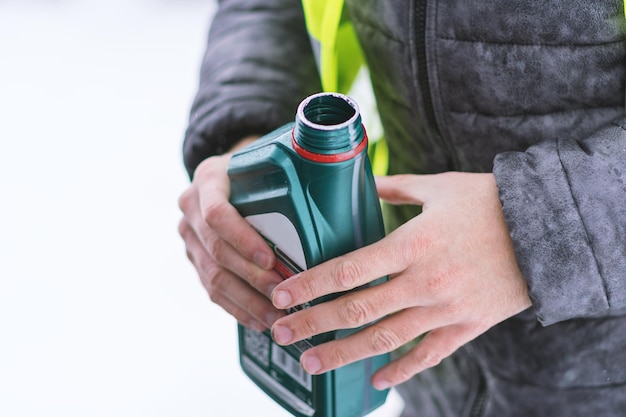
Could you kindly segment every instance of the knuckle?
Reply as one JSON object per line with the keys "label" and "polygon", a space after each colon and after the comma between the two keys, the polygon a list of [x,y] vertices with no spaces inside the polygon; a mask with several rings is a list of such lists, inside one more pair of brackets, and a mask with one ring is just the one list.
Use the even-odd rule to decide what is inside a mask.
{"label": "knuckle", "polygon": [[218,235],[212,235],[209,240],[209,253],[212,258],[217,262],[222,263],[226,257],[226,253],[228,249],[226,242],[221,239]]}
{"label": "knuckle", "polygon": [[183,212],[186,212],[190,204],[191,196],[191,188],[188,188],[187,190],[180,195],[178,201],[178,205],[179,209]]}
{"label": "knuckle", "polygon": [[224,295],[222,294],[214,288],[209,286],[207,289],[207,292],[210,300],[214,303],[220,305],[222,300],[224,299]]}
{"label": "knuckle", "polygon": [[412,376],[413,378],[414,373],[410,367],[400,366],[396,366],[395,369],[395,380],[403,382],[409,380]]}
{"label": "knuckle", "polygon": [[333,367],[337,367],[351,362],[351,358],[346,350],[339,347],[335,347],[330,353],[330,357]]}
{"label": "knuckle", "polygon": [[305,315],[302,320],[300,326],[300,331],[304,332],[305,336],[310,336],[315,335],[319,333],[318,327],[314,318],[315,317],[313,317],[309,315]]}
{"label": "knuckle", "polygon": [[187,234],[190,227],[188,223],[185,218],[184,218],[180,220],[178,224],[178,232],[180,236],[184,238]]}
{"label": "knuckle", "polygon": [[193,264],[195,263],[195,259],[191,251],[187,248],[186,247],[185,253],[188,260]]}
{"label": "knuckle", "polygon": [[261,290],[265,283],[262,276],[256,273],[248,268],[243,268],[238,275],[239,276],[250,285],[256,289]]}
{"label": "knuckle", "polygon": [[[253,253],[258,250],[257,247],[259,241],[263,245],[268,245],[261,239],[259,239],[258,233],[254,230],[252,230],[251,233],[231,233],[228,237],[229,245],[234,248],[240,253],[245,256],[251,259],[254,257]],[[246,220],[242,220],[243,224],[247,224]]]}
{"label": "knuckle", "polygon": [[338,262],[331,272],[331,276],[338,288],[347,290],[356,287],[362,274],[361,267],[355,262],[344,257],[338,258]]}
{"label": "knuckle", "polygon": [[436,296],[440,296],[444,294],[448,294],[450,290],[455,288],[454,284],[456,274],[452,270],[447,268],[448,269],[442,269],[435,272],[426,280],[426,290],[428,294],[432,294]]}
{"label": "knuckle", "polygon": [[399,347],[401,343],[399,338],[397,334],[392,330],[388,328],[376,328],[371,334],[369,338],[369,346],[373,352],[389,352]]}
{"label": "knuckle", "polygon": [[202,210],[202,216],[205,222],[209,225],[213,225],[218,224],[223,221],[225,215],[227,215],[229,203],[225,200],[212,200],[205,205]]}
{"label": "knuckle", "polygon": [[433,367],[438,365],[443,359],[441,355],[437,351],[429,350],[417,349],[414,355],[414,359],[416,363],[420,369],[425,369]]}
{"label": "knuckle", "polygon": [[444,307],[444,311],[442,311],[442,317],[447,317],[449,321],[457,322],[461,320],[465,321],[471,313],[471,309],[469,305],[467,299],[462,296],[459,296],[454,299],[449,300]]}
{"label": "knuckle", "polygon": [[318,284],[319,286],[319,280],[308,278],[310,279],[298,279],[297,282],[298,284],[294,287],[295,286],[290,287],[290,291],[295,299],[304,301],[311,300],[320,296],[319,291]]}
{"label": "knuckle", "polygon": [[214,298],[213,298],[216,294],[221,293],[225,283],[226,276],[221,269],[212,263],[208,263],[201,266],[201,280],[211,299],[211,300],[215,302]]}
{"label": "knuckle", "polygon": [[351,328],[357,327],[370,321],[371,313],[371,309],[366,301],[355,297],[350,297],[343,302],[339,312],[341,318],[346,325]]}
{"label": "knuckle", "polygon": [[244,234],[236,234],[232,236],[232,245],[236,248],[244,248],[246,245],[250,240],[248,235]]}
{"label": "knuckle", "polygon": [[402,260],[407,261],[410,263],[418,259],[424,260],[429,254],[433,253],[434,243],[431,236],[427,233],[413,235],[405,242],[398,247],[402,248],[399,253]]}

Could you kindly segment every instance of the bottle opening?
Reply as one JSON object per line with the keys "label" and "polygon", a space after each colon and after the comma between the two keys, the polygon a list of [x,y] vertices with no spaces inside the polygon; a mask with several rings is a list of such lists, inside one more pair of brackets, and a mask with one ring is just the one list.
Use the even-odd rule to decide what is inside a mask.
{"label": "bottle opening", "polygon": [[357,111],[354,104],[347,101],[347,97],[340,97],[333,95],[320,95],[312,97],[309,101],[305,103],[302,110],[305,119],[314,124],[326,126],[335,126],[349,121],[356,115]]}
{"label": "bottle opening", "polygon": [[299,105],[296,116],[296,121],[293,132],[293,141],[294,149],[303,157],[321,162],[325,161],[329,162],[345,160],[353,157],[356,153],[360,153],[366,145],[365,134],[357,104],[347,96],[336,93],[321,93],[310,96]]}

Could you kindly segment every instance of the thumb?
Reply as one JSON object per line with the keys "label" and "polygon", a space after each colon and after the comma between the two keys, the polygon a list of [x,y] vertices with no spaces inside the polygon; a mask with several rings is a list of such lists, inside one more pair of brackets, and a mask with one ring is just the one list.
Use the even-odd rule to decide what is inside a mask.
{"label": "thumb", "polygon": [[402,174],[404,175],[383,176],[375,178],[378,193],[380,198],[388,203],[397,205],[403,204],[424,205],[426,198],[426,191],[430,182],[428,179],[430,176],[424,175]]}

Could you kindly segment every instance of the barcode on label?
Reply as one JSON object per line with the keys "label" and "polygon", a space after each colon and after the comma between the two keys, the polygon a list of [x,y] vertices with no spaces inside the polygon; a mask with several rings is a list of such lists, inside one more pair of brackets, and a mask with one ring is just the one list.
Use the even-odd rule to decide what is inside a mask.
{"label": "barcode on label", "polygon": [[261,364],[267,368],[269,365],[269,353],[270,341],[269,337],[262,333],[246,328],[244,330],[244,344],[246,353],[251,357],[257,360]]}
{"label": "barcode on label", "polygon": [[301,367],[298,361],[283,349],[276,345],[272,345],[272,362],[298,383],[309,391],[312,391],[312,376],[304,371]]}

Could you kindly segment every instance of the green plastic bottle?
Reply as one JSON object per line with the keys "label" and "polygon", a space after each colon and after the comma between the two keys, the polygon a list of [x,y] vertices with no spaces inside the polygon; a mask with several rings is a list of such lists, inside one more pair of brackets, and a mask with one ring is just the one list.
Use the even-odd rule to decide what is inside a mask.
{"label": "green plastic bottle", "polygon": [[[303,270],[381,239],[385,235],[379,202],[367,153],[367,139],[356,102],[346,96],[334,93],[320,93],[307,98],[298,107],[295,121],[276,130],[233,155],[228,170],[231,183],[231,202],[265,239],[275,252],[278,261],[276,269],[285,279]],[[352,329],[334,331],[287,346],[279,346],[272,341],[269,331],[258,332],[239,325],[239,353],[242,369],[259,387],[291,413],[299,417],[361,417],[383,404],[388,392],[375,390],[369,381],[374,372],[390,360],[387,354],[359,361],[321,375],[309,375],[299,366],[301,353],[314,345],[345,336],[356,330]],[[329,295],[293,309],[289,313],[333,298]],[[384,277],[368,285],[377,285],[388,278]]]}

